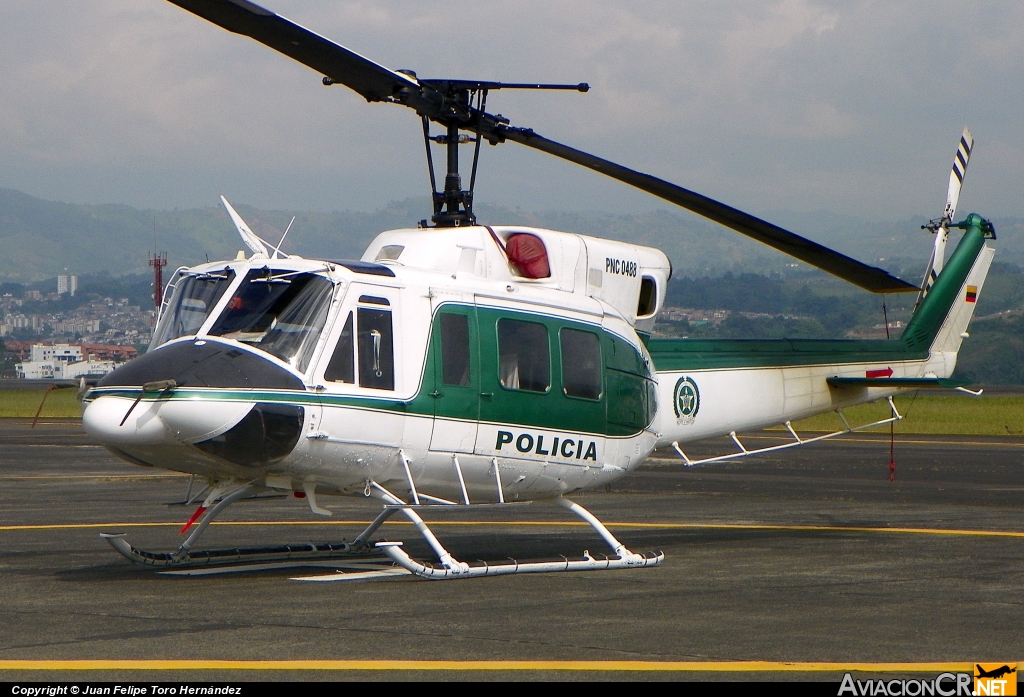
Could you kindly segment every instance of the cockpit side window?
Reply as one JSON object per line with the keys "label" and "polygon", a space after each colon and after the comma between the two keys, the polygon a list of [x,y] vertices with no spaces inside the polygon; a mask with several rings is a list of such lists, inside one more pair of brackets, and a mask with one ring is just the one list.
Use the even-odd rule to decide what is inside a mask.
{"label": "cockpit side window", "polygon": [[324,379],[328,381],[339,382],[354,384],[355,380],[353,317],[351,311],[348,316],[334,352],[324,374]]}
{"label": "cockpit side window", "polygon": [[[384,390],[395,390],[394,334],[393,329],[392,311],[383,307],[391,305],[387,299],[371,296],[361,296],[354,312],[349,312],[330,360],[324,372],[324,380],[337,383],[357,384],[361,387]],[[369,307],[362,306],[363,302],[375,306]]]}
{"label": "cockpit side window", "polygon": [[229,269],[219,272],[204,274],[187,273],[179,277],[175,283],[172,296],[162,314],[149,348],[151,350],[175,338],[196,334],[209,316],[211,312],[234,279],[234,273]]}
{"label": "cockpit side window", "polygon": [[394,364],[394,350],[392,320],[392,313],[388,310],[364,307],[358,307],[357,312],[357,334],[359,377],[359,386],[387,390],[394,390],[395,379]]}
{"label": "cockpit side window", "polygon": [[326,321],[334,285],[324,277],[307,273],[274,272],[267,268],[250,271],[240,287],[228,302],[226,309],[210,331],[210,335],[244,342],[278,357],[302,373],[306,370]]}

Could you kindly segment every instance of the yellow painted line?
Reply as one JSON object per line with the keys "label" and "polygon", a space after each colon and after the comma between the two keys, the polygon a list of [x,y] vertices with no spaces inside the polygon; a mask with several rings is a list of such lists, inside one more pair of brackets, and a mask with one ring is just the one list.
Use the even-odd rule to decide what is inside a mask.
{"label": "yellow painted line", "polygon": [[130,475],[116,474],[95,474],[93,475],[20,475],[0,476],[0,480],[8,481],[11,480],[67,480],[71,479],[78,480],[134,480],[154,478],[182,478],[188,476],[179,474],[134,474]]}
{"label": "yellow painted line", "polygon": [[94,670],[229,670],[250,671],[260,670],[327,671],[549,671],[611,672],[816,672],[919,673],[972,672],[975,664],[968,662],[906,662],[902,663],[761,661],[598,661],[576,660],[485,660],[479,661],[403,660],[149,660],[0,660],[0,670],[53,671]]}
{"label": "yellow painted line", "polygon": [[[605,526],[626,529],[681,530],[709,529],[714,530],[844,532],[964,536],[1024,538],[1024,531],[992,531],[988,530],[891,527],[804,525],[744,524],[679,523],[608,522]],[[178,522],[121,522],[0,526],[0,531],[13,531],[166,527],[179,527],[184,523]],[[569,521],[433,521],[430,526],[469,527],[565,527],[589,528],[589,523]],[[279,526],[367,526],[371,521],[347,520],[327,521],[212,521],[212,526],[241,526],[256,527]],[[407,521],[392,521],[387,525],[413,525]]]}

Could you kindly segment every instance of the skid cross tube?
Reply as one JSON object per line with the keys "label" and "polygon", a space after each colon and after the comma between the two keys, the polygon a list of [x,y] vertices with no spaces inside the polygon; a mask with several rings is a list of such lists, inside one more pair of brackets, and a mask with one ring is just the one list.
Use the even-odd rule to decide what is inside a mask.
{"label": "skid cross tube", "polygon": [[[638,554],[632,552],[616,539],[606,527],[591,513],[575,502],[560,497],[554,500],[558,505],[575,514],[590,524],[613,550],[615,557],[596,558],[585,550],[581,559],[570,559],[563,556],[560,561],[536,562],[519,562],[513,559],[494,564],[483,562],[472,565],[457,561],[441,546],[425,524],[409,508],[398,508],[390,510],[402,510],[414,523],[441,559],[441,566],[427,566],[412,559],[402,548],[402,542],[378,542],[375,547],[383,552],[399,566],[414,575],[425,579],[442,580],[523,573],[540,573],[564,571],[587,571],[611,569],[640,568],[660,565],[664,559],[664,553]],[[387,501],[395,498],[379,486],[373,485],[377,496]]]}
{"label": "skid cross tube", "polygon": [[[405,502],[377,483],[370,481],[371,495],[382,500],[386,503],[400,507],[392,509],[385,509],[400,511],[406,516],[431,547],[434,551],[443,567],[447,569],[460,569],[467,566],[463,563],[458,561],[444,548],[430,529],[415,511],[405,506]],[[381,543],[376,544],[379,548]]]}
{"label": "skid cross tube", "polygon": [[795,447],[833,438],[838,436],[900,421],[904,418],[895,407],[892,397],[888,397],[887,401],[891,410],[892,416],[875,422],[855,427],[851,427],[840,409],[835,410],[845,427],[841,430],[811,438],[801,439],[792,427],[791,422],[786,421],[784,425],[794,440],[784,444],[751,450],[746,448],[739,439],[735,431],[728,434],[740,450],[730,454],[697,460],[691,460],[680,447],[678,442],[673,442],[671,446],[682,459],[686,466],[695,466],[731,460]]}

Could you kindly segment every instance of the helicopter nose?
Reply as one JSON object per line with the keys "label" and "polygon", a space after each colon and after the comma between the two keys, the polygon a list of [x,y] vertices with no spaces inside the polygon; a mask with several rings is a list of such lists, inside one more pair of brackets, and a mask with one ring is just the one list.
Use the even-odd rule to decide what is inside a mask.
{"label": "helicopter nose", "polygon": [[86,432],[93,438],[103,444],[119,446],[130,445],[153,445],[167,443],[170,439],[168,429],[152,404],[140,405],[129,413],[134,400],[125,398],[110,396],[102,396],[89,403],[83,414],[83,425]]}
{"label": "helicopter nose", "polygon": [[[146,354],[113,371],[100,380],[83,415],[84,429],[96,440],[113,446],[206,443],[232,430],[255,410],[256,401],[246,399],[249,390],[264,389],[306,391],[302,381],[293,374],[269,360],[231,344],[201,339],[173,343]],[[183,393],[186,388],[199,388],[186,397]]]}
{"label": "helicopter nose", "polygon": [[138,400],[115,396],[102,396],[94,400],[87,406],[83,415],[83,426],[88,434],[102,443],[116,446],[169,444],[180,443],[192,444],[218,436],[238,424],[253,408],[254,402],[224,402],[205,400],[168,401],[155,392],[149,400]]}

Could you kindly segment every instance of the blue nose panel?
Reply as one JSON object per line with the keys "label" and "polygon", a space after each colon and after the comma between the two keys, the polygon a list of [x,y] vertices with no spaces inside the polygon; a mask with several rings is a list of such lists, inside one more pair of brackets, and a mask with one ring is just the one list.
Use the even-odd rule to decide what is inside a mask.
{"label": "blue nose panel", "polygon": [[139,357],[109,373],[99,381],[98,386],[140,386],[147,383],[173,379],[178,387],[210,387],[282,389],[306,390],[302,381],[293,374],[270,361],[231,345],[211,340],[201,342],[185,341],[163,346]]}

